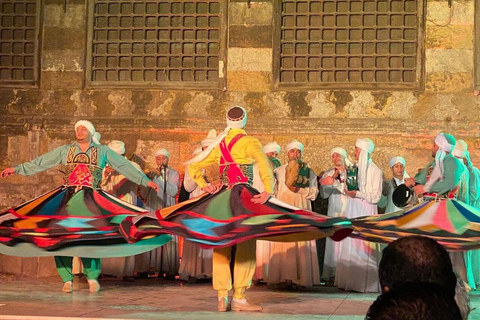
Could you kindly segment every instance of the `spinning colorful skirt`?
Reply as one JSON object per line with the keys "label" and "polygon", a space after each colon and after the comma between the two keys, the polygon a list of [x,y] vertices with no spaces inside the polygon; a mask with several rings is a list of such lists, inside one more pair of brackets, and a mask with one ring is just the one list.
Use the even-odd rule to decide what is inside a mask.
{"label": "spinning colorful skirt", "polygon": [[135,217],[127,217],[121,224],[120,231],[130,243],[134,243],[147,237],[165,234],[173,234],[178,235],[205,248],[217,248],[229,246],[251,239],[258,239],[276,241],[296,241],[317,239],[329,236],[334,240],[340,241],[351,233],[352,229],[351,222],[343,218],[333,218],[297,208],[272,198],[263,204],[256,204],[250,200],[259,192],[249,185],[241,183],[222,187],[221,191],[215,194],[204,194],[200,196],[170,207],[146,214],[142,214]]}
{"label": "spinning colorful skirt", "polygon": [[133,245],[126,242],[124,238],[118,231],[119,224],[126,218],[145,213],[146,211],[114,197],[99,189],[102,169],[90,163],[67,162],[66,185],[57,188],[21,205],[0,213],[0,253],[15,256],[79,256],[87,258],[99,258],[128,256],[152,250],[168,242],[172,238],[167,235],[156,237],[147,238]]}
{"label": "spinning colorful skirt", "polygon": [[389,243],[401,237],[408,236],[417,235],[430,237],[440,243],[449,251],[462,251],[480,248],[480,210],[479,210],[451,197],[438,198],[426,197],[424,202],[418,205],[396,212],[388,214],[363,217],[352,219],[354,230],[351,236],[369,241],[376,242]]}

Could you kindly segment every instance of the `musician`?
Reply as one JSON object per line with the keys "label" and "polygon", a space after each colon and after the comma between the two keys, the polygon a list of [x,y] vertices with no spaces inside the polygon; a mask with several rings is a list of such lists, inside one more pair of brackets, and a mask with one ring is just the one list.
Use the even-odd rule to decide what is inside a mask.
{"label": "musician", "polygon": [[[178,191],[180,178],[178,172],[169,166],[169,162],[170,154],[166,149],[162,148],[155,151],[155,160],[159,170],[152,172],[147,175],[160,187],[157,193],[149,191],[142,187],[142,201],[144,201],[144,206],[147,210],[154,211],[170,206],[174,205],[176,201],[175,197]],[[173,239],[169,243],[155,250],[150,259],[151,266],[158,272],[161,278],[163,274],[168,278],[172,278],[178,273],[179,267],[178,244],[178,238],[172,235]]]}
{"label": "musician", "polygon": [[[310,241],[290,242],[289,243],[273,242],[270,253],[271,257],[270,266],[266,280],[267,283],[284,283],[288,286],[298,285],[301,286],[309,286],[320,284],[320,279],[319,268],[316,251],[316,245],[314,240]],[[303,160],[303,155],[304,145],[295,139],[285,146],[289,163],[281,166],[274,171],[277,178],[276,185],[276,192],[275,197],[284,202],[304,209],[311,210],[311,201],[315,200],[318,193],[317,177],[315,173]]]}
{"label": "musician", "polygon": [[[381,249],[379,244],[367,242],[359,239],[348,238],[341,242],[340,241],[335,280],[335,284],[339,289],[350,290],[360,292],[380,292],[380,287],[378,277],[378,266],[381,256]],[[345,216],[350,219],[362,216],[373,215],[377,214],[377,206],[382,194],[382,172],[371,158],[374,149],[374,145],[373,141],[367,138],[356,139],[354,155],[358,165],[358,190],[345,190],[345,193],[348,197]]]}
{"label": "musician", "polygon": [[[328,199],[328,208],[327,215],[334,217],[341,217],[345,216],[346,206],[348,198],[343,191],[347,188],[345,184],[346,176],[345,167],[352,164],[347,157],[347,153],[345,149],[338,147],[331,149],[331,156],[334,167],[328,170],[324,173],[319,181],[320,185],[320,196],[324,199]],[[328,282],[332,282],[334,278],[336,269],[336,264],[338,252],[339,242],[335,242],[331,239],[327,237],[325,247],[324,263],[322,273],[322,278]]]}
{"label": "musician", "polygon": [[[392,172],[393,177],[391,179],[387,179],[383,181],[382,193],[382,197],[378,205],[382,207],[386,206],[385,213],[389,213],[398,211],[403,208],[399,208],[393,203],[392,196],[395,189],[402,184],[405,184],[409,188],[414,186],[415,180],[410,178],[408,174],[405,169],[406,163],[404,158],[400,156],[392,157],[389,162],[389,166]],[[414,197],[411,197],[413,202]],[[380,204],[383,203],[384,205]]]}

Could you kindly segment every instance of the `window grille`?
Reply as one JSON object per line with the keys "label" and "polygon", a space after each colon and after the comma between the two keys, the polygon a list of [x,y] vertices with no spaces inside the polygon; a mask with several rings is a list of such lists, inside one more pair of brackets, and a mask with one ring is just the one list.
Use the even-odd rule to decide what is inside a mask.
{"label": "window grille", "polygon": [[185,1],[171,0],[164,1],[136,0],[113,1],[109,0],[94,0],[93,5],[93,18],[90,67],[91,72],[89,76],[92,85],[99,84],[157,85],[162,86],[170,84],[178,85],[187,84],[203,85],[209,87],[219,86],[221,79],[224,43],[222,42],[224,3],[220,0]]}
{"label": "window grille", "polygon": [[0,83],[3,85],[36,85],[38,77],[38,54],[39,18],[40,4],[35,0],[0,0]]}
{"label": "window grille", "polygon": [[368,88],[419,88],[422,71],[423,29],[423,0],[345,0],[339,1],[299,0],[282,0],[277,30],[280,41],[277,51],[279,59],[275,59],[276,67],[277,86],[343,87]]}

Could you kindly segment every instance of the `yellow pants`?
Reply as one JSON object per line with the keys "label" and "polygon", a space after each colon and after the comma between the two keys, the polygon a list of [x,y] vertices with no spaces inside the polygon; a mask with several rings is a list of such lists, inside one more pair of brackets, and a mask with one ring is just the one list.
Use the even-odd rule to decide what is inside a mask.
{"label": "yellow pants", "polygon": [[[256,258],[256,240],[254,239],[237,244],[235,257],[233,277],[233,290],[234,288],[233,298],[241,300],[245,298],[245,290],[250,287],[255,270]],[[217,290],[219,298],[223,298],[228,296],[228,292],[232,289],[232,284],[230,264],[232,252],[232,246],[219,249],[214,249],[213,254],[213,286],[214,290]]]}

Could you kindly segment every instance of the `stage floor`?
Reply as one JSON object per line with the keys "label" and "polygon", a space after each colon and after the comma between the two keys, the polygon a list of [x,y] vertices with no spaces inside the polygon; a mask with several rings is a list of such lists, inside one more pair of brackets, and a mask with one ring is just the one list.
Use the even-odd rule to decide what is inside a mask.
{"label": "stage floor", "polygon": [[[76,280],[74,294],[61,293],[60,277],[30,279],[0,275],[0,320],[9,319],[19,319],[24,320],[39,319],[43,320],[52,319],[120,319],[213,320],[220,319],[237,320],[250,318],[251,320],[265,319],[291,320],[296,319],[363,320],[368,308],[377,295],[345,292],[332,287],[319,286],[303,290],[289,291],[266,285],[255,285],[247,292],[250,300],[263,306],[263,312],[252,313],[230,312],[221,313],[216,311],[216,294],[208,283],[187,284],[182,282],[157,279],[141,279],[134,282],[126,282],[113,279],[99,280],[103,290],[96,294],[89,294],[87,284]],[[480,306],[480,293],[472,293],[472,308]],[[471,313],[469,319],[480,320],[480,308]]]}

